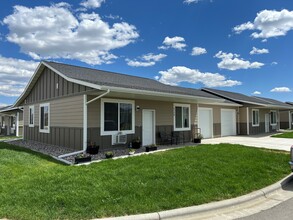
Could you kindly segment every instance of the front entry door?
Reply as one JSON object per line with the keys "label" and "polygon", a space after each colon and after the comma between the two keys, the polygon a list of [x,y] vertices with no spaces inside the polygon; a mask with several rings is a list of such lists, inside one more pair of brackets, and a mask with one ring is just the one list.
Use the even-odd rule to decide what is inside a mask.
{"label": "front entry door", "polygon": [[270,115],[269,114],[265,114],[265,132],[268,133],[269,131],[269,125]]}
{"label": "front entry door", "polygon": [[143,110],[142,119],[142,145],[144,146],[151,145],[156,143],[155,140],[155,111],[153,110],[149,110],[145,109]]}

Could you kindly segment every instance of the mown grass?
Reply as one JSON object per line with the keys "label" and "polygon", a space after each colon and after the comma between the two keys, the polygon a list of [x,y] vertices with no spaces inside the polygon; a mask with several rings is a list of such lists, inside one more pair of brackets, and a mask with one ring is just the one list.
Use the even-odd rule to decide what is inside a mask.
{"label": "mown grass", "polygon": [[2,141],[12,139],[20,138],[22,137],[10,136],[0,136],[0,141]]}
{"label": "mown grass", "polygon": [[0,142],[0,218],[17,219],[87,219],[99,217],[117,216],[158,211],[194,205],[236,197],[267,186],[281,179],[291,172],[288,166],[289,154],[284,152],[245,147],[238,145],[221,144],[217,145],[204,145],[173,150],[148,155],[117,160],[109,160],[99,163],[95,163],[88,166],[67,166],[56,162],[49,157]]}
{"label": "mown grass", "polygon": [[283,133],[270,136],[272,137],[279,138],[293,138],[293,132],[287,132]]}

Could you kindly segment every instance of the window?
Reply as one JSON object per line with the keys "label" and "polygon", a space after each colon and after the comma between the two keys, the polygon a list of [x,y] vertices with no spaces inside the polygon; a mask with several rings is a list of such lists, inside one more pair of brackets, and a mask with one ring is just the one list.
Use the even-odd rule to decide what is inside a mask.
{"label": "window", "polygon": [[174,104],[174,131],[179,131],[190,130],[190,105],[184,104]]}
{"label": "window", "polygon": [[271,111],[270,115],[270,119],[271,125],[277,125],[277,112],[275,111]]}
{"label": "window", "polygon": [[10,124],[11,128],[15,128],[16,123],[14,122],[16,122],[16,118],[12,116],[10,118]]}
{"label": "window", "polygon": [[115,134],[118,132],[122,132],[126,134],[134,133],[134,126],[135,128],[134,121],[134,101],[121,100],[103,99],[102,98],[101,113],[101,134],[104,135],[110,135]]}
{"label": "window", "polygon": [[40,132],[49,133],[50,125],[50,107],[48,103],[44,104],[41,104],[40,107],[40,119],[39,126],[40,126],[39,130]]}
{"label": "window", "polygon": [[253,109],[252,112],[252,126],[259,126],[259,110]]}
{"label": "window", "polygon": [[34,127],[34,106],[29,106],[29,127]]}

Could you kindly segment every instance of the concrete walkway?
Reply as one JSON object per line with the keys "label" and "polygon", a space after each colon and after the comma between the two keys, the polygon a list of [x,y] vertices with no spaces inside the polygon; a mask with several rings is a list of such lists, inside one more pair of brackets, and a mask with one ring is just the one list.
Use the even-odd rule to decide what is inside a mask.
{"label": "concrete walkway", "polygon": [[290,148],[293,144],[293,139],[283,138],[273,138],[269,136],[271,135],[255,135],[251,136],[232,136],[224,137],[209,139],[203,139],[202,142],[204,144],[216,144],[223,143],[240,144],[242,145],[255,147],[272,149],[288,151],[290,151]]}

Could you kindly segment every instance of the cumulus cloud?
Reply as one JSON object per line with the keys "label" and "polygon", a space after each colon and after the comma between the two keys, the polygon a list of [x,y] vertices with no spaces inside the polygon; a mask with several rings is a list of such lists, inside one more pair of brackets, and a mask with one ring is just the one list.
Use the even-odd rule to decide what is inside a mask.
{"label": "cumulus cloud", "polygon": [[14,13],[4,18],[3,23],[7,25],[9,29],[7,40],[20,46],[22,52],[26,53],[34,59],[55,59],[59,58],[70,59],[76,59],[91,65],[96,65],[104,63],[110,63],[118,57],[110,52],[111,50],[124,47],[133,42],[139,37],[136,27],[125,22],[115,23],[111,26],[102,20],[98,14],[94,13],[82,13],[76,16],[67,7],[55,5],[48,6],[39,6],[34,8],[30,8],[22,6],[14,6]]}
{"label": "cumulus cloud", "polygon": [[208,51],[204,48],[200,47],[193,47],[191,54],[192,56],[196,56],[204,54],[208,53],[206,52]]}
{"label": "cumulus cloud", "polygon": [[215,57],[221,59],[221,61],[217,64],[220,69],[226,69],[234,71],[234,70],[243,69],[250,69],[259,68],[263,66],[265,64],[258,62],[250,62],[239,57],[241,56],[237,54],[227,53],[220,51],[213,57]]}
{"label": "cumulus cloud", "polygon": [[85,0],[81,2],[80,5],[86,8],[97,8],[101,7],[101,5],[104,1],[105,3],[105,0]]}
{"label": "cumulus cloud", "polygon": [[0,108],[2,108],[8,106],[8,104],[2,103],[0,103]]}
{"label": "cumulus cloud", "polygon": [[30,78],[33,74],[38,64],[38,62],[22,60],[20,59],[8,58],[2,57],[0,54],[0,95],[5,96],[12,97],[16,97],[20,95],[23,91],[23,90]]}
{"label": "cumulus cloud", "polygon": [[165,84],[173,85],[177,85],[181,83],[182,82],[186,82],[194,84],[198,83],[202,83],[205,87],[230,87],[243,84],[239,81],[231,80],[227,80],[225,76],[221,75],[218,73],[208,73],[210,72],[203,73],[196,69],[191,69],[184,66],[175,66],[165,71],[160,71],[160,76],[155,77],[156,79]]}
{"label": "cumulus cloud", "polygon": [[258,54],[268,54],[269,52],[269,50],[264,48],[263,49],[259,49],[255,47],[253,47],[253,48],[250,52],[251,55]]}
{"label": "cumulus cloud", "polygon": [[277,87],[272,89],[271,88],[270,92],[292,92],[290,91],[292,90],[287,87]]}
{"label": "cumulus cloud", "polygon": [[257,91],[255,91],[251,94],[256,95],[261,95],[261,92]]}
{"label": "cumulus cloud", "polygon": [[171,48],[182,51],[186,49],[184,48],[188,45],[185,44],[185,39],[182,37],[177,36],[173,37],[167,37],[169,36],[165,37],[164,42],[163,40],[163,45],[157,48],[162,49],[166,49],[164,50]]}
{"label": "cumulus cloud", "polygon": [[155,63],[160,61],[168,55],[164,54],[157,54],[150,53],[143,55],[137,59],[139,59],[140,60],[134,59],[135,60],[127,59],[126,58],[127,65],[134,67],[148,67],[157,64]]}
{"label": "cumulus cloud", "polygon": [[233,30],[236,34],[240,34],[242,32],[246,30],[256,30],[250,35],[254,38],[261,38],[265,39],[273,37],[284,36],[288,33],[287,32],[293,29],[293,11],[289,11],[286,9],[284,9],[280,11],[272,10],[264,10],[259,12],[253,22],[248,22],[234,27]]}

